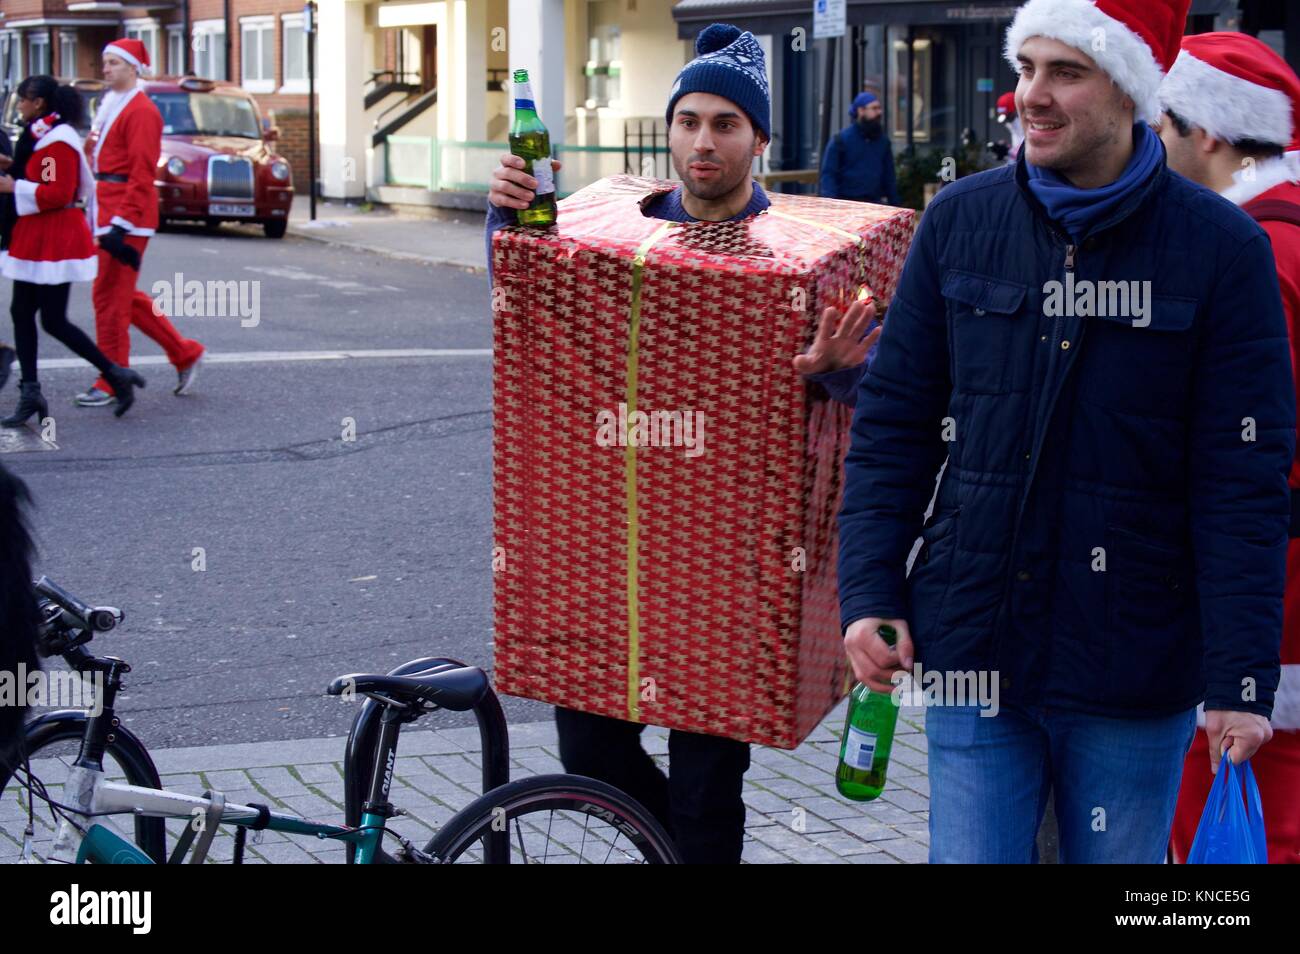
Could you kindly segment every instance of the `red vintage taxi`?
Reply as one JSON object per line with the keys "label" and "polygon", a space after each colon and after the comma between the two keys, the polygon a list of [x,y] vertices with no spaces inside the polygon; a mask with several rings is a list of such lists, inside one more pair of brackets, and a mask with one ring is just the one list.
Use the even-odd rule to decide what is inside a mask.
{"label": "red vintage taxi", "polygon": [[163,117],[163,144],[156,175],[161,220],[201,221],[213,227],[224,221],[260,223],[268,237],[279,238],[285,234],[294,193],[290,163],[272,150],[279,133],[262,116],[253,97],[237,86],[189,76],[144,81],[144,89]]}

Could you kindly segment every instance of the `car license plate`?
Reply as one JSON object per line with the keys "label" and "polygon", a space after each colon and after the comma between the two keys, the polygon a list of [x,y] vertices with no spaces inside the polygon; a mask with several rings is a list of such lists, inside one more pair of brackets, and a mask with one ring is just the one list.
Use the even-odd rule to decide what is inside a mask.
{"label": "car license plate", "polygon": [[250,217],[255,215],[255,205],[210,203],[209,208],[210,215],[220,215]]}

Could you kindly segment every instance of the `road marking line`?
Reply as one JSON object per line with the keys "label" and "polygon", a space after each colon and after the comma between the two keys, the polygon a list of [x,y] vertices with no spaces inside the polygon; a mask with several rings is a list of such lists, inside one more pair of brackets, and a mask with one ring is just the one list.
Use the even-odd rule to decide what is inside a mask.
{"label": "road marking line", "polygon": [[[412,349],[397,349],[294,351],[264,351],[219,353],[207,352],[204,357],[205,364],[229,364],[360,359],[479,357],[491,356],[491,349]],[[37,366],[42,369],[83,368],[91,366],[80,358],[40,359]],[[133,358],[131,363],[133,367],[169,364],[165,355],[147,355]]]}

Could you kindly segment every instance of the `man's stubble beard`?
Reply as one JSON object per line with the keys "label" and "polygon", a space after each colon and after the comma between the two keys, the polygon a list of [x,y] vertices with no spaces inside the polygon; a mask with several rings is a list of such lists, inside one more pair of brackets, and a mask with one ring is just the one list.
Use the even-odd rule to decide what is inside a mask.
{"label": "man's stubble beard", "polygon": [[692,155],[680,162],[674,157],[674,169],[683,183],[683,187],[694,197],[701,200],[712,201],[728,196],[741,186],[750,174],[750,164],[746,164],[734,177],[726,180],[720,178],[715,184],[705,185],[696,182],[691,175],[689,169],[690,162],[696,158]]}
{"label": "man's stubble beard", "polygon": [[1068,177],[1070,173],[1088,169],[1098,154],[1106,151],[1117,142],[1124,125],[1111,119],[1095,134],[1079,140],[1066,152],[1062,153],[1048,161],[1041,162],[1034,159],[1031,154],[1031,150],[1026,150],[1026,159],[1039,168],[1050,169]]}

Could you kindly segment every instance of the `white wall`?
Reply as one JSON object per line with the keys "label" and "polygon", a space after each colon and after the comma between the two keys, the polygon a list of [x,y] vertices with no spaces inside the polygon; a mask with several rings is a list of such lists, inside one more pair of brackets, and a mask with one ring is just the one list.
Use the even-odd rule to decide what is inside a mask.
{"label": "white wall", "polygon": [[640,0],[635,12],[624,11],[621,17],[621,53],[623,60],[621,88],[621,112],[628,116],[662,116],[676,75],[690,59],[690,42],[678,39],[671,12],[672,0]]}

